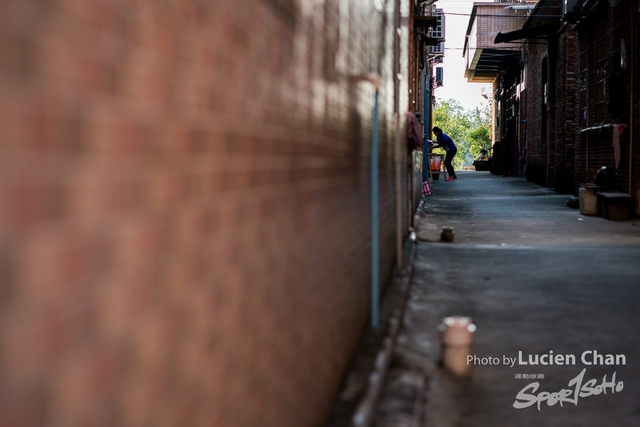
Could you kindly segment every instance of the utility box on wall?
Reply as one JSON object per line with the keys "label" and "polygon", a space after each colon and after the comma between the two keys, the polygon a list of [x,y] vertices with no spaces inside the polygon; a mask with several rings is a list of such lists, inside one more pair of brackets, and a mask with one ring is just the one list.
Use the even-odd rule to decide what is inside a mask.
{"label": "utility box on wall", "polygon": [[[440,39],[444,39],[445,35],[445,17],[443,9],[435,9],[435,15],[437,19],[437,25],[432,29],[431,33],[431,37]],[[444,55],[444,41],[438,43],[438,45],[432,47],[430,53],[433,54],[440,54]]]}
{"label": "utility box on wall", "polygon": [[436,67],[435,70],[435,83],[436,87],[440,87],[443,86],[443,76],[444,72],[443,67]]}

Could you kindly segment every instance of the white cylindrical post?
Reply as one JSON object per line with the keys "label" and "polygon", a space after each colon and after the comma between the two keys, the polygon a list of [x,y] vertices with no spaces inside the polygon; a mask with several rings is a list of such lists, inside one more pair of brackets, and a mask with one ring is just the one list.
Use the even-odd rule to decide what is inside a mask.
{"label": "white cylindrical post", "polygon": [[471,317],[459,316],[451,316],[443,319],[439,327],[441,335],[441,362],[443,367],[450,372],[457,376],[462,377],[469,376],[473,365],[468,363],[467,356],[472,355],[473,344],[476,327],[473,323]]}

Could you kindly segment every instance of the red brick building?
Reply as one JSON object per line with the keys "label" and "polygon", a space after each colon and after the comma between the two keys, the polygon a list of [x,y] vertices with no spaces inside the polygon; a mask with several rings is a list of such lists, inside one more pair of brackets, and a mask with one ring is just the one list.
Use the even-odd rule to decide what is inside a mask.
{"label": "red brick building", "polygon": [[[520,30],[505,28],[495,39],[496,45],[521,41],[519,64],[501,64],[496,83],[496,127],[501,129],[496,132],[499,142],[517,152],[517,158],[510,156],[504,166],[533,181],[562,193],[576,194],[581,184],[593,182],[596,172],[603,166],[616,167],[621,190],[635,197],[637,214],[640,191],[638,125],[638,32],[639,12],[636,2],[629,0],[591,0],[562,2],[558,0],[540,0],[528,13],[526,21]],[[619,149],[613,149],[617,140]]]}
{"label": "red brick building", "polygon": [[[578,32],[579,50],[575,63],[579,65],[578,122],[579,128],[576,143],[576,174],[584,182],[590,179],[600,166],[616,166],[623,190],[633,195],[637,203],[640,196],[640,149],[638,140],[639,108],[638,83],[639,61],[638,26],[640,15],[637,2],[630,0],[613,0],[609,1],[584,1],[578,10],[580,14],[575,26]],[[620,142],[620,158],[617,165],[612,146],[614,125],[619,125],[622,132],[619,136]]]}
{"label": "red brick building", "polygon": [[358,77],[371,71],[380,74],[380,278],[388,277],[396,255],[396,199],[403,198],[401,232],[407,230],[407,168],[402,165],[400,194],[396,190],[394,151],[397,112],[403,119],[409,103],[407,55],[414,2],[391,2],[260,0],[203,2],[198,0],[142,1],[11,0],[0,3],[0,273],[0,419],[3,426],[297,426],[319,425],[330,405],[369,314],[370,252],[370,150],[374,86]]}
{"label": "red brick building", "polygon": [[567,24],[563,24],[559,18],[563,15],[562,4],[557,2],[540,1],[532,12],[524,26],[522,31],[532,35],[523,46],[523,60],[521,66],[522,91],[526,93],[526,101],[520,105],[522,119],[520,137],[526,140],[519,155],[524,166],[521,171],[531,181],[554,189],[559,192],[572,194],[577,190],[575,176],[576,98],[576,68],[577,38],[575,30]]}
{"label": "red brick building", "polygon": [[520,85],[523,44],[521,40],[508,40],[497,45],[494,41],[500,32],[510,32],[520,30],[526,21],[526,12],[534,8],[535,2],[481,2],[474,4],[467,29],[463,55],[466,59],[465,77],[471,82],[484,82],[493,84],[493,133],[494,149],[493,156],[495,173],[515,175],[518,169],[518,153],[524,149],[518,136],[520,129],[520,94],[525,89]]}

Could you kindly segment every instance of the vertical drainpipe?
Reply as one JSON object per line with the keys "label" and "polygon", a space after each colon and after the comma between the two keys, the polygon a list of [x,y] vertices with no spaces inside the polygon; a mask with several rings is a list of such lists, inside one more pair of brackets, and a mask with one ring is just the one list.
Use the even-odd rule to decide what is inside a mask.
{"label": "vertical drainpipe", "polygon": [[356,77],[356,81],[367,81],[373,84],[375,89],[374,105],[372,115],[371,148],[370,191],[370,195],[371,201],[370,210],[371,252],[371,276],[370,293],[371,325],[373,329],[378,329],[379,295],[379,195],[379,146],[378,123],[379,99],[380,75],[376,73],[370,73],[365,75],[360,75]]}
{"label": "vertical drainpipe", "polygon": [[629,182],[628,184],[629,192],[633,197],[632,188],[633,155],[634,124],[636,120],[634,113],[634,107],[636,99],[634,90],[635,88],[634,84],[635,76],[635,57],[636,41],[635,39],[636,35],[635,26],[633,21],[638,14],[640,14],[640,2],[639,0],[635,13],[632,13],[631,34],[631,49],[630,56],[631,68],[630,72],[631,76],[631,86],[630,90],[631,94],[630,119],[630,132],[629,155]]}
{"label": "vertical drainpipe", "polygon": [[394,22],[393,31],[394,43],[393,68],[394,90],[394,112],[396,124],[395,147],[395,160],[396,200],[396,248],[397,258],[396,262],[398,271],[402,269],[402,236],[403,232],[402,228],[401,173],[401,153],[402,149],[401,138],[401,123],[399,111],[400,71],[399,61],[400,53],[400,0],[395,0],[394,5]]}
{"label": "vertical drainpipe", "polygon": [[424,124],[423,133],[423,175],[422,180],[423,182],[428,180],[428,151],[427,136],[429,133],[429,126],[430,122],[429,117],[429,111],[431,95],[430,90],[430,76],[429,69],[427,61],[425,61],[424,78],[424,109],[423,120]]}
{"label": "vertical drainpipe", "polygon": [[[590,68],[588,64],[587,66],[587,89],[585,95],[585,104],[586,108],[585,110],[586,114],[585,121],[585,129],[588,129],[590,125],[589,118],[589,105],[590,101],[589,96],[589,84],[590,86],[589,74]],[[589,132],[587,130],[585,138],[585,168],[586,176],[588,176],[589,166]],[[589,56],[589,52],[591,48],[590,44],[587,37],[587,49],[585,55],[587,56],[586,63],[589,64],[590,59]]]}
{"label": "vertical drainpipe", "polygon": [[379,151],[378,134],[378,124],[379,92],[378,87],[376,87],[373,115],[371,151],[371,325],[373,329],[378,329],[379,291],[379,238],[378,234],[379,214],[378,189],[379,185],[379,160],[378,155]]}

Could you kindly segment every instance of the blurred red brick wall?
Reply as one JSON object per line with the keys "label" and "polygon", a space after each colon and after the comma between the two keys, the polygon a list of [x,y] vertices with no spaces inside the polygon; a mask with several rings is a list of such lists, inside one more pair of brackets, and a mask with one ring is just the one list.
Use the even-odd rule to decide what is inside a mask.
{"label": "blurred red brick wall", "polygon": [[[392,13],[377,11],[373,2],[254,0],[231,1],[7,0],[0,2],[0,409],[0,426],[306,426],[321,423],[368,316],[369,270],[369,145],[374,91],[371,85],[348,77],[376,70],[381,71],[381,275],[384,282],[394,261],[395,201],[393,146]],[[401,118],[406,110],[407,88],[403,82]]]}

